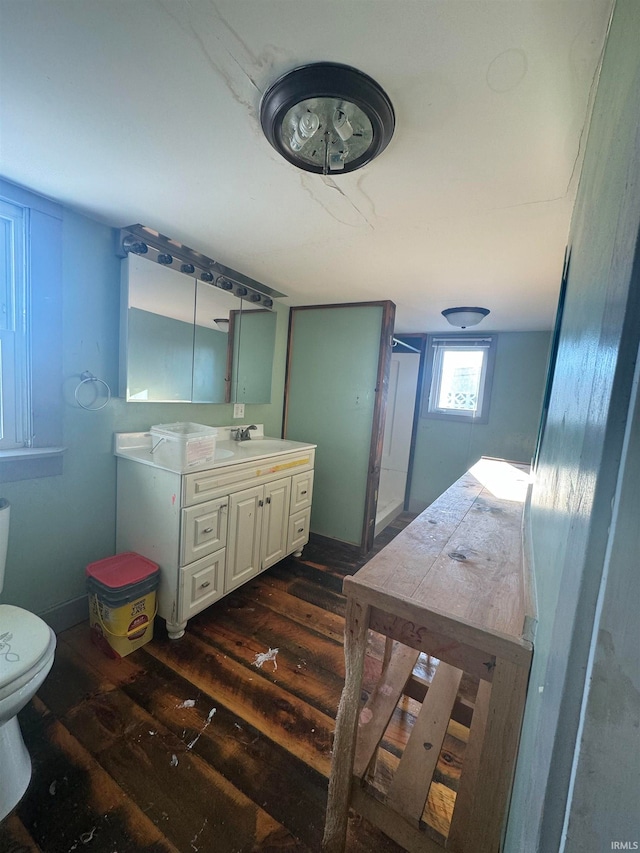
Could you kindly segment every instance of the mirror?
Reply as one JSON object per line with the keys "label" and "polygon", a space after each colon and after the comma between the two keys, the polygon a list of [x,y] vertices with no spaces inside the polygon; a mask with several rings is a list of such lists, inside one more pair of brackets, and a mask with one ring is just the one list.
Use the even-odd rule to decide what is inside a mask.
{"label": "mirror", "polygon": [[223,403],[232,401],[230,392],[231,360],[234,331],[230,322],[230,314],[236,310],[240,300],[231,294],[204,282],[196,281],[193,362],[193,387],[192,402],[205,403]]}
{"label": "mirror", "polygon": [[269,403],[271,399],[272,370],[275,347],[277,318],[275,312],[247,307],[250,303],[243,301],[241,311],[236,313],[234,326],[238,331],[233,337],[234,346],[232,372],[232,397],[234,402],[253,403]]}
{"label": "mirror", "polygon": [[[275,312],[243,308],[243,301],[231,293],[134,254],[130,254],[122,260],[121,291],[121,313],[120,393],[127,401],[220,403],[231,402],[261,403],[270,402],[276,319]],[[246,314],[249,318],[242,328]]]}

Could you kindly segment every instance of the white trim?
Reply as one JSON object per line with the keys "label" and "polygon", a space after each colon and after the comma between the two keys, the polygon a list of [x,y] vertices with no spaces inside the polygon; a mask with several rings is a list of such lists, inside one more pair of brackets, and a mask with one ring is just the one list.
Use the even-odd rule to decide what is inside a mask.
{"label": "white trim", "polygon": [[65,447],[44,447],[28,448],[23,447],[4,450],[0,450],[0,463],[8,461],[13,461],[17,459],[36,458],[44,458],[62,455],[68,449]]}

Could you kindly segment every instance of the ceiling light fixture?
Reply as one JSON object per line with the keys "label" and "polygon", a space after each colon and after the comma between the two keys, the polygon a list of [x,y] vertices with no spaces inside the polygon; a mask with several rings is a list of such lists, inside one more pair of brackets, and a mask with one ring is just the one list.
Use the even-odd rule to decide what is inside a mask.
{"label": "ceiling light fixture", "polygon": [[482,307],[456,307],[443,310],[441,313],[451,325],[464,329],[479,324],[490,312],[490,310]]}
{"label": "ceiling light fixture", "polygon": [[336,63],[316,63],[297,68],[280,77],[264,93],[260,106],[260,119],[263,130],[269,142],[287,161],[304,170],[323,175],[350,172],[360,168],[380,154],[388,144],[394,132],[395,116],[391,101],[384,91],[372,78],[352,67]]}
{"label": "ceiling light fixture", "polygon": [[214,318],[213,321],[215,328],[219,331],[224,333],[228,333],[229,329],[230,322],[228,318]]}

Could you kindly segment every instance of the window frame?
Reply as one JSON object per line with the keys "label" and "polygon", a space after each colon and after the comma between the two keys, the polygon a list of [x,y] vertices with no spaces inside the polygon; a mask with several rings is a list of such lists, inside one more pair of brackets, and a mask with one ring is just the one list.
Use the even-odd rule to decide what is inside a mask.
{"label": "window frame", "polygon": [[23,445],[0,450],[0,481],[7,482],[62,474],[63,401],[62,396],[62,206],[8,181],[0,178],[0,199],[10,205],[23,208],[26,223],[24,258],[25,315],[21,320],[25,332],[23,365],[19,370],[16,381],[22,384],[19,391],[23,406]]}
{"label": "window frame", "polygon": [[[463,423],[486,424],[489,419],[492,387],[497,345],[497,334],[482,335],[465,333],[455,334],[434,334],[428,336],[425,376],[422,394],[421,417]],[[432,398],[436,399],[441,380],[443,361],[443,355],[446,350],[458,351],[478,347],[487,352],[483,362],[479,394],[479,408],[474,412],[467,410],[439,409],[432,405]]]}
{"label": "window frame", "polygon": [[0,450],[15,450],[29,445],[31,432],[29,421],[30,404],[29,359],[29,335],[27,306],[29,302],[28,273],[26,265],[26,239],[29,228],[29,210],[0,197],[0,218],[9,224],[2,229],[7,253],[5,257],[6,277],[6,299],[3,313],[7,313],[7,321],[4,327],[0,326],[0,390],[5,389],[0,400]]}

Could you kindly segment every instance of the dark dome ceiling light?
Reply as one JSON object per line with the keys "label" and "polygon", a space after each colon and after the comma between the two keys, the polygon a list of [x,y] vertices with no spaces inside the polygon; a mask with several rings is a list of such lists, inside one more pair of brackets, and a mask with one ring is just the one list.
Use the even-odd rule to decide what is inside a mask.
{"label": "dark dome ceiling light", "polygon": [[260,120],[265,135],[272,146],[289,162],[301,169],[318,174],[332,174],[351,172],[367,164],[382,152],[392,138],[395,126],[395,115],[390,99],[384,91],[372,78],[352,67],[335,63],[316,63],[297,68],[280,77],[264,93],[260,106]]}

